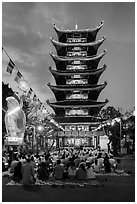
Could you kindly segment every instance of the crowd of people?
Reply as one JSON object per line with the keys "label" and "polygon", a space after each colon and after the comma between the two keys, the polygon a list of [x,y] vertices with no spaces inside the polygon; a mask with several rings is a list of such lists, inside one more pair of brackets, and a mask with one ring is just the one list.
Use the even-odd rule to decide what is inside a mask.
{"label": "crowd of people", "polygon": [[[119,168],[120,164],[120,160],[114,159],[113,155],[109,155],[105,152],[104,152],[90,148],[82,149],[77,150],[73,148],[67,149],[69,148],[62,148],[57,151],[50,153],[43,153],[43,155],[38,155],[24,154],[17,152],[13,154],[10,158],[8,162],[8,169],[12,175],[12,179],[17,182],[24,184],[30,184],[35,183],[37,179],[40,180],[45,181],[49,178],[59,179],[68,179],[72,180],[76,179],[80,180],[89,179],[96,179],[96,174],[103,171],[107,173],[116,172]],[[4,165],[4,161],[2,162],[2,170],[5,171],[6,169]]]}

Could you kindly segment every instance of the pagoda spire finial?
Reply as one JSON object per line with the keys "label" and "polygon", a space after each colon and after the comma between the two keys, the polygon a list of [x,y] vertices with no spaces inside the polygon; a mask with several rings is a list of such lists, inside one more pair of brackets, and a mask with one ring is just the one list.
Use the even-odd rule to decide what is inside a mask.
{"label": "pagoda spire finial", "polygon": [[75,29],[77,30],[78,29],[77,18],[76,20]]}

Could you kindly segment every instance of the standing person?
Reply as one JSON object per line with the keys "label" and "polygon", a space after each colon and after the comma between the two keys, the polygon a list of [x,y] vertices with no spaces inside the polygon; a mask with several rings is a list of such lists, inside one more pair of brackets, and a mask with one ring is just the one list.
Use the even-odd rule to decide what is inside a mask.
{"label": "standing person", "polygon": [[27,161],[27,163],[22,166],[22,183],[26,185],[34,183],[36,179],[35,178],[34,171],[34,167],[32,166],[30,158],[28,158]]}
{"label": "standing person", "polygon": [[53,174],[55,179],[63,179],[64,169],[64,168],[61,164],[61,160],[57,160],[57,163],[53,170]]}

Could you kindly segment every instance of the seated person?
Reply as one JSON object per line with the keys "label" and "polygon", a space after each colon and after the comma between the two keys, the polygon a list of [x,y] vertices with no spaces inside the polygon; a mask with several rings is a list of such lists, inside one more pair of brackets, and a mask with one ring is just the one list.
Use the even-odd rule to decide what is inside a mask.
{"label": "seated person", "polygon": [[109,161],[109,157],[107,156],[105,156],[104,161],[104,165],[105,171],[106,173],[110,173],[111,171],[111,165]]}
{"label": "seated person", "polygon": [[85,167],[85,166],[82,162],[79,166],[79,167],[76,173],[76,178],[82,180],[82,179],[86,179],[87,177],[87,173]]}
{"label": "seated person", "polygon": [[2,172],[4,172],[6,168],[5,167],[5,161],[3,156],[2,159]]}
{"label": "seated person", "polygon": [[70,179],[74,179],[76,177],[76,173],[77,171],[74,163],[73,161],[70,165],[70,167],[68,169],[68,175]]}
{"label": "seated person", "polygon": [[116,167],[115,172],[118,173],[124,173],[124,170],[122,168],[121,161],[122,160],[118,159],[116,161]]}
{"label": "seated person", "polygon": [[64,169],[64,168],[61,164],[61,160],[57,160],[57,163],[53,169],[53,175],[55,179],[63,179]]}
{"label": "seated person", "polygon": [[99,169],[102,169],[104,166],[104,158],[102,157],[102,153],[99,153],[98,158],[97,157],[98,161]]}
{"label": "seated person", "polygon": [[86,165],[87,179],[95,179],[96,175],[94,171],[93,170],[92,166],[91,166],[90,162],[87,162]]}
{"label": "seated person", "polygon": [[14,173],[14,169],[18,162],[19,161],[17,157],[15,155],[14,158],[11,164],[10,173]]}
{"label": "seated person", "polygon": [[110,165],[111,163],[111,167],[114,171],[116,168],[116,162],[114,158],[113,159],[113,155],[111,155],[109,159]]}
{"label": "seated person", "polygon": [[13,181],[18,182],[20,182],[22,179],[22,172],[21,171],[22,167],[22,163],[19,161],[15,167],[14,170],[13,176],[12,177]]}
{"label": "seated person", "polygon": [[100,170],[99,166],[98,161],[96,158],[93,164],[92,163],[93,171],[96,173],[98,173]]}
{"label": "seated person", "polygon": [[39,179],[43,181],[48,179],[49,175],[48,168],[47,170],[46,163],[44,162],[42,162],[40,167],[39,167],[37,171],[38,175],[38,179]]}

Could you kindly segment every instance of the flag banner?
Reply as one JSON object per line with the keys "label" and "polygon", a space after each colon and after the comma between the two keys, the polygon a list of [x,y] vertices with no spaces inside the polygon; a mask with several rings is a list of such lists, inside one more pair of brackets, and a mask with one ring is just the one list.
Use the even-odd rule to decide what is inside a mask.
{"label": "flag banner", "polygon": [[21,73],[18,71],[15,77],[15,80],[18,84],[20,82],[22,77],[23,77]]}
{"label": "flag banner", "polygon": [[41,102],[41,107],[40,108],[41,112],[46,108],[44,106]]}
{"label": "flag banner", "polygon": [[29,89],[27,96],[29,99],[33,91],[30,87],[30,91]]}
{"label": "flag banner", "polygon": [[40,111],[43,104],[42,103],[42,102],[40,102],[39,109]]}
{"label": "flag banner", "polygon": [[33,97],[33,102],[36,102],[38,99],[35,93]]}
{"label": "flag banner", "polygon": [[41,102],[38,98],[36,102],[37,108],[38,110],[41,106]]}
{"label": "flag banner", "polygon": [[6,71],[11,74],[12,74],[13,68],[14,70],[15,65],[11,59],[10,60],[7,67]]}

